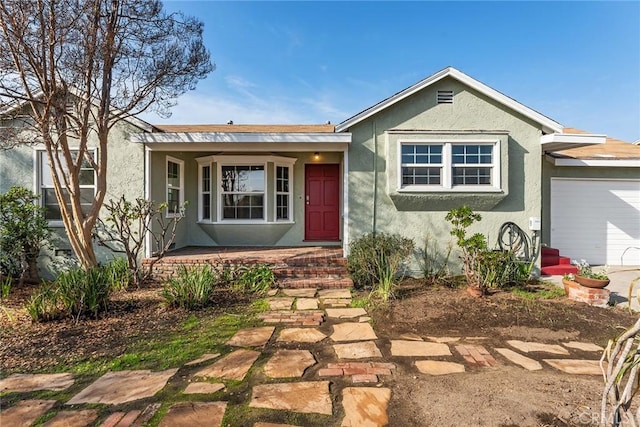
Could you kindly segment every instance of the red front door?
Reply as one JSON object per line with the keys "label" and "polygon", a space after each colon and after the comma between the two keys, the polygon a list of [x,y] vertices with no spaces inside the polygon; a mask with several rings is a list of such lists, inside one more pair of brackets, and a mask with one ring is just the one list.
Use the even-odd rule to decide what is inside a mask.
{"label": "red front door", "polygon": [[306,164],[305,169],[305,240],[336,241],[340,239],[340,203],[339,164]]}

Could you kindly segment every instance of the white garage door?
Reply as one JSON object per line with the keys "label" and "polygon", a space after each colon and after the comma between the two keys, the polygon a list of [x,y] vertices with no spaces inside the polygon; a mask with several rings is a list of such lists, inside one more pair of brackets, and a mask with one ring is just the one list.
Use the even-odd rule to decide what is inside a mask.
{"label": "white garage door", "polygon": [[[564,179],[551,179],[551,246],[560,250],[562,255],[575,259],[584,259],[593,265],[607,264],[612,265],[640,265],[640,180],[608,180]],[[620,259],[625,252],[624,260]]]}

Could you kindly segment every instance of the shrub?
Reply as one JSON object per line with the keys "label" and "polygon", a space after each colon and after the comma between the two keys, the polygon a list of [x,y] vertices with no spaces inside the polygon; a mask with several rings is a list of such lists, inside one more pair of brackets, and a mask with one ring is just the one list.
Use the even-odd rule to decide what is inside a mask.
{"label": "shrub", "polygon": [[276,277],[273,271],[269,267],[268,265],[259,264],[249,267],[243,268],[238,276],[232,282],[232,288],[237,291],[247,294],[260,295],[264,295],[276,282]]}
{"label": "shrub", "polygon": [[396,234],[378,233],[380,234],[367,234],[351,243],[347,266],[356,288],[360,289],[366,286],[373,286],[372,294],[380,297],[384,301],[388,300],[393,294],[393,289],[396,285],[398,276],[402,274],[407,260],[412,253],[414,246],[413,241]]}
{"label": "shrub", "polygon": [[177,277],[169,279],[165,284],[162,291],[162,296],[168,305],[172,307],[191,309],[203,307],[210,303],[216,286],[218,282],[218,276],[209,265],[187,269],[184,265],[180,265]]}
{"label": "shrub", "polygon": [[73,268],[60,274],[54,282],[41,285],[37,293],[32,297],[27,305],[27,311],[35,321],[44,321],[67,317],[79,319],[82,315],[89,315],[95,318],[101,313],[107,311],[112,288],[105,271],[105,267],[96,267],[87,271],[80,268]]}
{"label": "shrub", "polygon": [[38,279],[36,264],[40,251],[50,233],[44,214],[44,209],[35,203],[36,197],[32,192],[25,188],[12,186],[6,194],[0,194],[0,275],[8,276],[20,279],[20,284],[25,278]]}
{"label": "shrub", "polygon": [[129,268],[128,262],[126,258],[120,257],[118,258],[114,258],[110,263],[103,266],[105,277],[111,288],[114,291],[126,290],[133,281],[133,274]]}

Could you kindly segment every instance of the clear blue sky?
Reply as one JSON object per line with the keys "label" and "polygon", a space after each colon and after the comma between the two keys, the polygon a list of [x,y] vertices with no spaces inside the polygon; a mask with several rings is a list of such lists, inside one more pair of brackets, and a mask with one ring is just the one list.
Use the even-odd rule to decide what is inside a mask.
{"label": "clear blue sky", "polygon": [[328,120],[336,124],[447,66],[452,66],[566,126],[576,127],[630,141],[640,139],[640,2],[256,2],[168,1],[164,4],[168,11],[180,10],[205,22],[204,38],[218,68],[193,91],[180,98],[170,120],[148,115],[142,117],[153,123],[224,123],[231,119],[236,123],[322,123]]}

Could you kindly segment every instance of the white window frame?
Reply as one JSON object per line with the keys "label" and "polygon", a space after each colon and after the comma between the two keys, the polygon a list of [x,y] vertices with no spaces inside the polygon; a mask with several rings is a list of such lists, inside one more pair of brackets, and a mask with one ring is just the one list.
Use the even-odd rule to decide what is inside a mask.
{"label": "white window frame", "polygon": [[[293,215],[293,163],[274,163],[274,202],[273,217],[275,222],[283,223],[294,222]],[[288,192],[279,192],[277,189],[277,185],[278,177],[277,170],[279,167],[288,169]],[[288,199],[288,211],[286,219],[278,219],[278,196],[283,196],[284,194]]]}
{"label": "white window frame", "polygon": [[[397,164],[398,168],[397,179],[397,192],[468,192],[480,193],[487,192],[502,192],[501,173],[501,145],[499,139],[399,139],[397,146]],[[402,162],[402,145],[443,145],[441,166],[437,164],[416,164],[418,167],[442,167],[441,185],[402,185],[402,169],[404,165]],[[491,170],[491,185],[453,185],[453,165],[452,145],[489,145],[493,147],[492,154],[492,163],[488,164],[478,164],[478,167],[489,167]]]}
{"label": "white window frame", "polygon": [[[165,218],[173,218],[180,217],[184,214],[181,210],[181,208],[184,204],[184,161],[170,156],[166,156],[165,167],[165,200],[168,205],[169,201],[169,190],[177,189],[179,191],[178,210],[177,212],[170,212],[169,207],[167,207]],[[179,168],[179,186],[174,186],[169,183],[169,162],[178,164]]]}
{"label": "white window frame", "polygon": [[[202,222],[208,222],[212,221],[211,196],[213,184],[214,186],[215,184],[213,181],[213,173],[212,175],[213,168],[211,163],[199,164],[198,173],[198,192],[199,196],[198,207],[198,220]],[[204,168],[209,168],[209,190],[207,191],[204,190]],[[209,217],[205,219],[204,212],[204,207],[203,200],[205,195],[208,196],[209,202]]]}
{"label": "white window frame", "polygon": [[[240,162],[232,161],[218,162],[217,168],[218,176],[217,182],[218,196],[218,222],[239,223],[265,223],[267,220],[268,202],[267,191],[268,193],[267,178],[267,163],[251,158],[247,158]],[[222,168],[226,166],[237,166],[258,167],[262,167],[264,188],[261,193],[259,192],[235,192],[225,193],[222,189]],[[242,219],[228,218],[224,218],[224,213],[223,196],[226,194],[235,194],[262,195],[263,199],[262,214],[262,218]]]}
{"label": "white window frame", "polygon": [[[215,182],[211,183],[216,199],[216,219],[205,220],[199,217],[199,222],[217,224],[247,224],[294,223],[294,217],[295,211],[293,205],[294,185],[294,168],[297,158],[286,157],[271,155],[229,155],[221,154],[196,158],[199,168],[199,201],[202,197],[202,167],[211,166],[212,172],[215,164],[216,176]],[[265,181],[263,214],[263,219],[223,219],[222,180],[222,166],[264,166]],[[277,220],[277,201],[276,194],[277,166],[289,167],[289,220]],[[268,177],[268,163],[274,164],[273,175],[273,191],[269,192]],[[273,214],[274,221],[268,221],[268,213],[270,209]],[[268,201],[273,198],[273,205]]]}
{"label": "white window frame", "polygon": [[[35,177],[35,187],[34,191],[38,196],[38,204],[43,207],[45,206],[44,201],[44,194],[43,189],[53,189],[54,185],[45,185],[43,182],[44,173],[43,172],[43,168],[49,168],[46,148],[37,148],[35,151],[35,169],[34,173]],[[95,169],[94,172],[94,181],[93,185],[79,185],[80,189],[93,188],[93,193],[95,198],[97,177]],[[48,225],[52,227],[60,227],[64,225],[62,219],[48,219]],[[98,161],[98,148],[88,148],[87,152],[92,153],[94,161]],[[70,152],[76,152],[80,149],[74,148],[70,148]]]}

